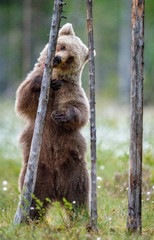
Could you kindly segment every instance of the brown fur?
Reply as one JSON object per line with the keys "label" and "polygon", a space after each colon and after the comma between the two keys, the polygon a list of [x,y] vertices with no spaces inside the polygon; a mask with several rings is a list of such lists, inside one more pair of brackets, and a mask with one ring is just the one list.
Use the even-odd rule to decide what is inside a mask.
{"label": "brown fur", "polygon": [[[81,75],[83,67],[87,59],[88,53],[87,47],[75,35],[71,24],[65,24],[60,31],[56,51],[56,55],[61,56],[62,62],[53,69],[52,79],[57,79],[52,82],[61,80],[62,84],[63,83],[57,91],[51,88],[47,110],[41,150],[39,161],[36,184],[34,195],[44,203],[44,207],[48,205],[44,198],[48,198],[52,201],[58,200],[63,204],[63,197],[70,202],[76,201],[76,206],[80,207],[83,205],[88,207],[89,203],[89,176],[85,160],[86,146],[85,140],[79,130],[87,123],[89,115],[89,108],[86,96],[81,86]],[[45,61],[47,49],[47,45],[40,55],[40,57],[35,65],[34,69],[27,77],[23,83],[22,82],[17,91],[16,106],[16,112],[21,116],[26,119],[27,124],[21,136],[20,141],[22,147],[23,157],[23,166],[21,172],[19,181],[20,185],[20,190],[22,189],[27,166],[37,109],[41,83],[43,74],[43,65]],[[32,218],[38,217],[38,212],[35,210],[30,212]],[[61,46],[65,46],[65,50],[61,50]],[[32,206],[36,207],[34,201],[33,200]],[[69,57],[73,57],[70,61],[68,61]]]}

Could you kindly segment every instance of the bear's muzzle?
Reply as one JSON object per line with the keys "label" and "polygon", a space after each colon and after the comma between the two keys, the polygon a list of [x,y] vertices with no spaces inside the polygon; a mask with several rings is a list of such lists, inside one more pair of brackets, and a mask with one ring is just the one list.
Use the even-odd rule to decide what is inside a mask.
{"label": "bear's muzzle", "polygon": [[56,66],[60,64],[62,60],[60,56],[55,56],[54,60],[53,61],[53,66]]}

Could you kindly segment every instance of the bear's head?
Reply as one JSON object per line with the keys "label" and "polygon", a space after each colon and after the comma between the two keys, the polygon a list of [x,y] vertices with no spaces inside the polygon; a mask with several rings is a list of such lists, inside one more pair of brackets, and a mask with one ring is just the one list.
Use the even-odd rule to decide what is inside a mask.
{"label": "bear's head", "polygon": [[82,70],[84,65],[88,59],[88,49],[86,45],[76,36],[73,29],[72,24],[68,23],[63,26],[59,32],[58,41],[57,39],[57,44],[54,61],[53,63],[53,67],[59,71],[63,72],[63,74],[74,74],[81,71]]}

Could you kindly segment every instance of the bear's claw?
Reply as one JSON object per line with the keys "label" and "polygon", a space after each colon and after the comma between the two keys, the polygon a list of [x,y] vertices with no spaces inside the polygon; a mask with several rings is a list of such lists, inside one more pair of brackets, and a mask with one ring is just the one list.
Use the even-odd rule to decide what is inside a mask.
{"label": "bear's claw", "polygon": [[68,123],[70,121],[68,111],[66,110],[56,110],[54,111],[53,111],[51,115],[54,120],[58,123]]}
{"label": "bear's claw", "polygon": [[51,82],[51,88],[56,91],[59,90],[64,83],[63,80],[61,80],[53,79]]}

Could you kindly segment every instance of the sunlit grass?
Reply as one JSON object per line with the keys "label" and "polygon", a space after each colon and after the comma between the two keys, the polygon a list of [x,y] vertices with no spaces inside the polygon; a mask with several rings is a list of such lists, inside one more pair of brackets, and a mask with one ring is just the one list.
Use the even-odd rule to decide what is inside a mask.
{"label": "sunlit grass", "polygon": [[[4,102],[0,104],[1,117],[0,120],[0,239],[45,239],[82,239],[147,239],[152,239],[154,227],[153,222],[153,211],[154,202],[152,198],[154,191],[154,176],[153,172],[154,158],[154,130],[153,126],[154,112],[152,108],[145,108],[144,115],[144,130],[143,153],[143,194],[142,198],[143,222],[143,232],[142,236],[129,236],[126,231],[127,205],[128,181],[129,138],[129,109],[124,106],[120,107],[109,103],[102,105],[98,103],[97,116],[97,157],[98,161],[97,166],[98,182],[97,180],[98,189],[98,232],[92,232],[88,230],[89,220],[81,215],[71,223],[65,210],[60,207],[58,203],[53,204],[43,222],[37,224],[31,223],[28,225],[14,225],[13,220],[19,199],[18,184],[18,178],[21,166],[21,153],[18,144],[18,139],[23,127],[21,121],[15,116],[13,103],[9,102]],[[82,131],[89,143],[89,130],[88,126]],[[90,170],[90,154],[88,149],[87,157]]]}

